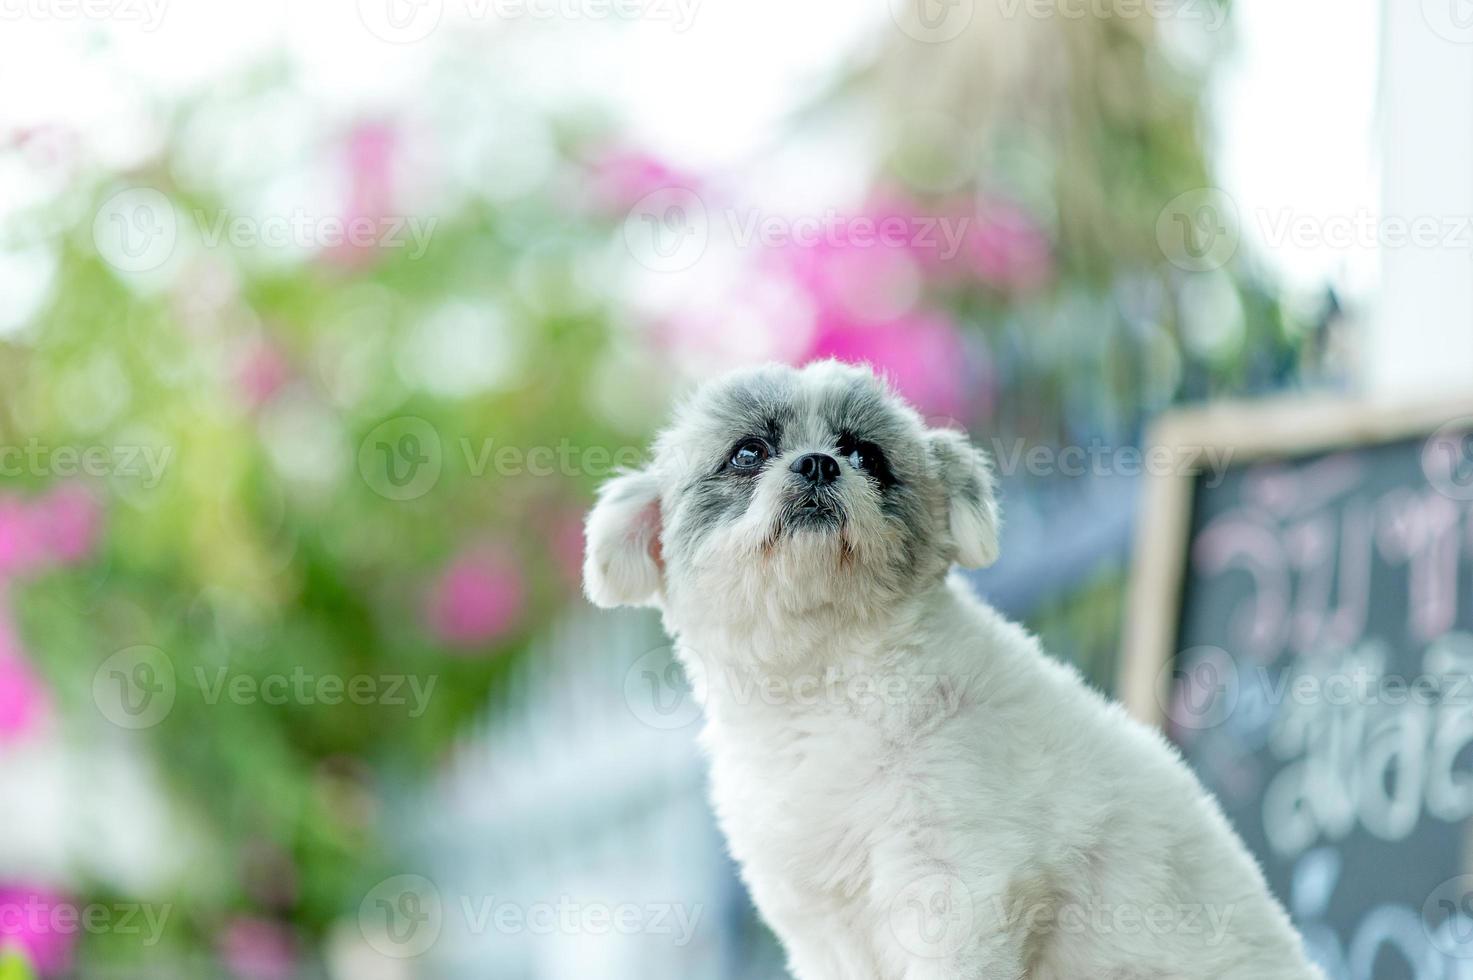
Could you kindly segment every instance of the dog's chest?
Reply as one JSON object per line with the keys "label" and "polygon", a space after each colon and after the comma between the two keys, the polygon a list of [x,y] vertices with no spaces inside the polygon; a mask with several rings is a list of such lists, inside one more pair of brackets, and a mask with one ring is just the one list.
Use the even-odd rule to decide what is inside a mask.
{"label": "dog's chest", "polygon": [[870,858],[879,837],[894,830],[892,819],[900,807],[894,774],[897,751],[881,724],[836,713],[817,712],[787,720],[767,719],[758,732],[750,724],[707,734],[712,753],[712,789],[715,806],[734,855],[743,866],[760,902],[789,900],[812,909],[834,903],[843,904],[866,891],[871,877]]}

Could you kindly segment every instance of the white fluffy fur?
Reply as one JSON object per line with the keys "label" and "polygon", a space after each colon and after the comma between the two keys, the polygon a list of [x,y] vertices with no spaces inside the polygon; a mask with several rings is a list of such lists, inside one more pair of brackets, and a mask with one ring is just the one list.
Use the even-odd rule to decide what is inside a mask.
{"label": "white fluffy fur", "polygon": [[647,605],[654,599],[660,586],[658,484],[650,474],[628,473],[610,480],[600,490],[598,506],[591,512],[586,530],[587,547],[585,552],[584,577],[586,593],[595,604],[607,608],[623,605]]}
{"label": "white fluffy fur", "polygon": [[[929,434],[930,449],[940,458],[939,477],[949,496],[948,515],[950,532],[957,549],[956,560],[962,567],[979,568],[991,565],[998,558],[999,519],[990,464],[985,453],[972,447],[961,432],[950,430],[939,430]],[[969,482],[974,483],[977,496],[973,498],[963,490]]]}
{"label": "white fluffy fur", "polygon": [[[738,433],[719,433],[709,402],[696,398],[661,441],[654,466],[606,492],[589,520],[588,590],[596,602],[655,602],[704,701],[714,806],[756,904],[784,943],[792,973],[801,980],[1302,980],[1319,977],[1257,867],[1208,795],[1162,736],[1133,721],[942,570],[951,558],[978,565],[995,558],[997,518],[985,459],[956,434],[929,432],[901,405],[911,446],[892,447],[910,483],[946,519],[935,562],[904,588],[882,572],[900,547],[863,475],[843,477],[847,521],[842,531],[774,536],[791,455],[825,443],[819,420],[802,426],[757,485],[747,511],[677,554],[692,474],[705,473]],[[824,365],[774,376],[793,390],[801,420],[837,385],[857,383],[852,369]],[[649,538],[659,530],[670,538],[663,553]]]}

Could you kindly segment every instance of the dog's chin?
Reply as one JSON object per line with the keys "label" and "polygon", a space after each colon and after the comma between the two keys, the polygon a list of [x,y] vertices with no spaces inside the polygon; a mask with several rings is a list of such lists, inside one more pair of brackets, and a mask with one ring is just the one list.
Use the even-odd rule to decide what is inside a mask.
{"label": "dog's chin", "polygon": [[764,516],[750,515],[763,530],[752,536],[752,528],[729,527],[704,552],[699,563],[687,569],[667,610],[683,628],[699,631],[719,622],[748,631],[758,624],[783,628],[801,626],[792,619],[844,607],[847,622],[859,618],[873,593],[874,570],[870,564],[870,552],[857,537],[858,526],[841,501],[817,501],[811,507],[802,498],[787,501]]}
{"label": "dog's chin", "polygon": [[786,538],[815,535],[825,535],[842,536],[846,523],[844,512],[841,505],[836,501],[814,496],[806,495],[790,502],[781,510],[774,523],[772,537],[774,544]]}
{"label": "dog's chin", "polygon": [[843,516],[837,509],[818,505],[809,505],[790,510],[781,520],[781,528],[785,534],[838,534],[844,527]]}
{"label": "dog's chin", "polygon": [[842,506],[831,500],[799,499],[786,507],[776,516],[763,549],[766,560],[777,562],[770,568],[786,570],[802,579],[808,589],[823,590],[822,581],[830,569],[852,570],[855,554],[849,535],[849,524]]}

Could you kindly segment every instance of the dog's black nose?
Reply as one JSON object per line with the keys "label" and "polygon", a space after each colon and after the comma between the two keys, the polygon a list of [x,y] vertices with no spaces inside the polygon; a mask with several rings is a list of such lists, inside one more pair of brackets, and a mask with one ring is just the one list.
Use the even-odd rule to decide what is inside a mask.
{"label": "dog's black nose", "polygon": [[790,469],[804,477],[810,484],[822,486],[836,482],[840,474],[839,464],[833,457],[825,453],[809,453],[800,457],[793,462]]}

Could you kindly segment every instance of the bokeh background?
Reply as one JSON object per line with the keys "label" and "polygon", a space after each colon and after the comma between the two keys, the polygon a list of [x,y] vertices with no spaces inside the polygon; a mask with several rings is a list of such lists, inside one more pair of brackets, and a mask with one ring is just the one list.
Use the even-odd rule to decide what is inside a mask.
{"label": "bokeh background", "polygon": [[966,427],[998,458],[1007,524],[1001,561],[975,584],[1105,690],[1113,686],[1145,428],[1173,404],[1360,385],[1381,270],[1375,240],[1330,238],[1323,221],[1376,209],[1384,13],[1379,3],[806,0],[338,0],[228,4],[177,0],[17,0],[0,5],[0,907],[0,977],[728,978],[780,976],[778,953],[734,876],[704,803],[694,709],[651,614],[594,615],[580,599],[581,517],[600,479],[637,462],[675,395],[731,365],[834,356],[876,364],[929,418]]}

